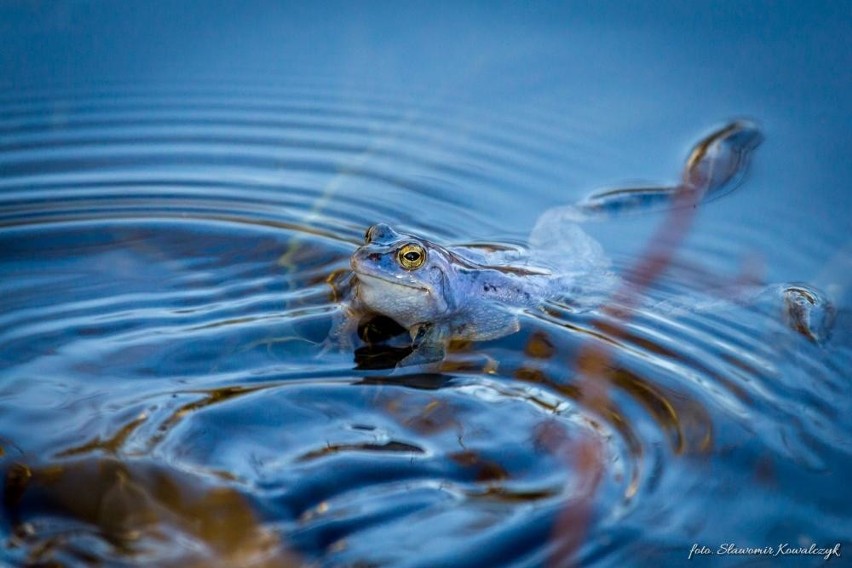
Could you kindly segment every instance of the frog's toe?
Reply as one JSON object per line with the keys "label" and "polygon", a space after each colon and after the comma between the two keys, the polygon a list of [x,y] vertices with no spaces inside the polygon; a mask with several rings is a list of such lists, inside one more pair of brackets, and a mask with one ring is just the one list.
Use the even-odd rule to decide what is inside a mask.
{"label": "frog's toe", "polygon": [[404,368],[408,371],[418,370],[413,368],[418,367],[425,371],[435,371],[443,360],[446,353],[445,345],[441,343],[424,343],[419,346],[397,364],[397,368]]}
{"label": "frog's toe", "polygon": [[829,339],[833,325],[836,312],[834,305],[822,294],[811,287],[804,285],[797,284],[795,285],[785,285],[781,291],[783,302],[783,316],[788,326],[814,343],[822,343]]}

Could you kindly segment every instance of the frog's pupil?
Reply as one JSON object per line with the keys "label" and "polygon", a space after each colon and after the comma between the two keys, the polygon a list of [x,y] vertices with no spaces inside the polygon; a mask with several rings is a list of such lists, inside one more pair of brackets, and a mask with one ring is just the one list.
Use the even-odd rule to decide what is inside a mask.
{"label": "frog's pupil", "polygon": [[420,254],[416,252],[412,251],[407,253],[404,256],[408,261],[413,262],[417,261],[420,257]]}

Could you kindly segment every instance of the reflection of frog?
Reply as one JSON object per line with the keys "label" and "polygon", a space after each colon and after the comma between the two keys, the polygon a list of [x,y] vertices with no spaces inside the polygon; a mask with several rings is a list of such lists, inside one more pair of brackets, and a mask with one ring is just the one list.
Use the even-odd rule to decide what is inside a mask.
{"label": "reflection of frog", "polygon": [[414,351],[399,364],[404,366],[442,360],[448,340],[488,340],[511,334],[519,329],[518,312],[535,307],[550,299],[570,297],[574,303],[594,305],[593,298],[602,299],[615,281],[600,245],[570,221],[638,207],[654,206],[666,202],[683,205],[683,195],[689,195],[693,203],[730,187],[742,177],[750,152],[760,143],[761,135],[750,123],[734,122],[698,143],[687,161],[680,185],[671,188],[625,189],[606,192],[575,206],[552,210],[542,217],[530,237],[530,250],[494,249],[487,250],[470,247],[446,248],[417,236],[396,232],[386,224],[377,224],[366,230],[365,243],[352,254],[351,263],[354,276],[345,322],[336,332],[343,333],[355,323],[360,314],[381,314],[394,320],[409,331],[413,339]]}

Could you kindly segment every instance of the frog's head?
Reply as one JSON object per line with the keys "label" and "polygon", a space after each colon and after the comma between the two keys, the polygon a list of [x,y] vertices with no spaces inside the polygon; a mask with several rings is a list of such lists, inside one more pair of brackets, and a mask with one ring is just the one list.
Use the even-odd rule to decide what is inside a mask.
{"label": "frog's head", "polygon": [[358,298],[370,309],[392,318],[405,327],[439,318],[451,309],[452,297],[449,288],[449,277],[452,272],[452,257],[448,251],[436,244],[416,236],[398,233],[386,224],[377,224],[370,227],[365,234],[365,243],[354,252],[351,258],[351,266],[358,279]]}

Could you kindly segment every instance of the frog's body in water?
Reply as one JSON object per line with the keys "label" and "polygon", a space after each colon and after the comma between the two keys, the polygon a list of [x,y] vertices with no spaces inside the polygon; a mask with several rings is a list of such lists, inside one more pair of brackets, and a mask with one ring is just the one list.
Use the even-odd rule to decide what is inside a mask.
{"label": "frog's body in water", "polygon": [[408,329],[424,323],[445,323],[453,337],[464,339],[485,339],[502,335],[507,322],[493,320],[493,306],[534,306],[546,290],[550,272],[512,267],[486,266],[476,263],[461,252],[451,250],[417,236],[398,233],[384,223],[369,227],[364,244],[351,256],[351,266],[357,277],[357,297],[366,307],[390,317]]}
{"label": "frog's body in water", "polygon": [[403,366],[439,361],[443,358],[446,345],[451,339],[486,340],[508,335],[519,329],[519,312],[538,307],[548,300],[568,298],[575,305],[592,306],[606,298],[617,280],[600,245],[572,222],[629,207],[675,202],[686,194],[695,202],[728,188],[742,177],[750,153],[761,141],[759,131],[749,123],[735,122],[707,137],[696,145],[687,162],[679,185],[672,188],[629,189],[610,191],[575,206],[550,210],[540,219],[532,233],[528,250],[497,249],[488,251],[470,247],[447,248],[415,235],[398,232],[385,224],[375,224],[367,230],[364,243],[350,257],[354,277],[345,320],[338,333],[350,328],[360,314],[371,313],[387,316],[409,331],[413,340],[414,351],[399,364]]}
{"label": "frog's body in water", "polygon": [[484,264],[463,248],[449,249],[414,235],[400,234],[382,223],[368,228],[364,244],[351,256],[351,266],[356,278],[352,305],[360,311],[371,311],[389,317],[410,331],[415,342],[415,351],[403,364],[426,362],[442,358],[444,345],[449,339],[484,340],[497,338],[517,331],[520,324],[515,310],[537,306],[557,293],[559,276],[544,266]]}
{"label": "frog's body in water", "polygon": [[528,251],[509,249],[485,250],[468,247],[447,248],[416,235],[400,233],[385,224],[377,224],[367,230],[364,244],[355,251],[350,262],[355,278],[349,310],[357,313],[372,312],[389,317],[411,332],[415,350],[402,364],[408,365],[442,359],[445,344],[452,339],[480,341],[499,338],[519,330],[519,311],[538,307],[545,301],[564,297],[577,289],[584,290],[583,303],[589,305],[608,291],[616,280],[609,270],[609,262],[599,244],[574,225],[566,228],[571,234],[559,251],[532,248]]}

